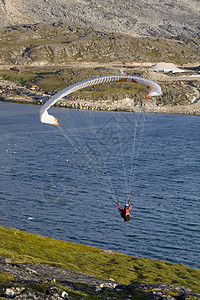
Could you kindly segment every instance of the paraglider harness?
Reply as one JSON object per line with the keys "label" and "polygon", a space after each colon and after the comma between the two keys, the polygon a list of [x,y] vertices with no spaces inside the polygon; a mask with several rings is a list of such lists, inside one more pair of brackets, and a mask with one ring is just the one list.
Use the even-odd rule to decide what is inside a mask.
{"label": "paraglider harness", "polygon": [[121,216],[124,220],[124,222],[130,221],[131,217],[130,211],[132,208],[129,201],[128,200],[128,204],[125,205],[124,208],[121,209],[118,203],[117,202],[118,208],[118,210],[121,214]]}

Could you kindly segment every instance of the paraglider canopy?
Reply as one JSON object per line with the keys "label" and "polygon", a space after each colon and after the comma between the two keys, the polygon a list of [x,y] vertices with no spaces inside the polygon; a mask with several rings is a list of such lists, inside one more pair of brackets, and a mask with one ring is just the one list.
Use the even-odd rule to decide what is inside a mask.
{"label": "paraglider canopy", "polygon": [[90,86],[102,84],[112,82],[131,82],[141,84],[143,84],[150,87],[149,93],[146,97],[147,101],[151,96],[158,96],[162,93],[161,88],[157,83],[151,80],[136,76],[128,75],[129,76],[123,75],[109,75],[107,76],[103,76],[87,79],[69,86],[62,90],[57,93],[46,102],[42,107],[40,111],[40,119],[42,123],[45,123],[54,125],[58,125],[58,120],[53,116],[48,113],[48,109],[58,101],[64,97],[76,91]]}
{"label": "paraglider canopy", "polygon": [[67,144],[71,148],[70,157],[74,172],[83,172],[89,176],[90,171],[98,177],[98,182],[102,183],[112,198],[118,204],[118,199],[128,199],[128,207],[123,209],[130,210],[129,203],[132,193],[133,187],[134,175],[137,163],[145,120],[145,110],[136,108],[137,112],[132,114],[126,113],[111,112],[102,113],[88,110],[54,109],[54,114],[58,119],[48,113],[48,109],[58,101],[74,92],[91,86],[117,82],[141,84],[150,87],[149,93],[145,97],[147,101],[151,96],[159,96],[161,93],[161,88],[157,83],[151,80],[136,76],[116,75],[109,75],[92,78],[70,85],[53,96],[43,105],[40,111],[40,116],[41,122],[49,124],[58,125],[57,128],[62,134],[66,138]]}

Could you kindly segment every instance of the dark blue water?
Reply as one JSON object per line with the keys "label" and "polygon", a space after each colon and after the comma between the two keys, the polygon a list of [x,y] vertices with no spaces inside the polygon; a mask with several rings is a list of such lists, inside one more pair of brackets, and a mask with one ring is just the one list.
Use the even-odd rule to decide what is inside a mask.
{"label": "dark blue water", "polygon": [[[41,124],[38,115],[39,107],[35,106],[6,103],[0,103],[0,126],[1,130],[0,141],[0,191],[1,225],[13,227],[34,233],[65,240],[87,244],[136,256],[154,258],[176,263],[182,263],[194,268],[200,268],[200,139],[199,135],[200,121],[199,116],[145,114],[145,128],[143,128],[144,114],[130,114],[106,112],[90,112],[89,117],[86,112],[70,111],[66,118],[65,131],[69,140],[64,137],[57,127]],[[120,218],[115,201],[117,199],[121,205],[125,204],[129,193],[132,206],[132,220],[127,224]],[[74,129],[73,116],[79,125],[79,129]],[[55,113],[62,117],[63,110],[56,109]]]}

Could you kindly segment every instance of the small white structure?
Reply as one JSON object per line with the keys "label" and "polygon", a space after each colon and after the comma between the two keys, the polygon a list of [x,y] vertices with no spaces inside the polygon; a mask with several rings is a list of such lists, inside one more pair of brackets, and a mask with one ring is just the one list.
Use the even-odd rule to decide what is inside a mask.
{"label": "small white structure", "polygon": [[153,65],[148,69],[150,70],[160,72],[169,73],[167,72],[177,73],[184,72],[184,70],[178,68],[172,63],[167,63],[161,62],[159,63],[158,63],[154,65]]}

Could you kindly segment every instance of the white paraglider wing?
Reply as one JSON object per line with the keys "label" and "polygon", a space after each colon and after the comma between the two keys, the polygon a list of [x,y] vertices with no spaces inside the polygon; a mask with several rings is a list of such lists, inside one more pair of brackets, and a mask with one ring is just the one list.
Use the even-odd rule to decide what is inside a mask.
{"label": "white paraglider wing", "polygon": [[79,82],[69,86],[62,90],[57,93],[46,102],[42,107],[40,111],[40,119],[42,123],[52,124],[54,125],[58,125],[58,122],[56,118],[48,113],[48,109],[53,105],[59,100],[68,95],[76,91],[90,86],[102,84],[110,82],[131,82],[146,85],[150,87],[150,91],[146,97],[146,99],[148,99],[152,96],[158,96],[162,94],[161,88],[158,84],[151,80],[136,76],[126,75],[109,75],[107,76],[102,76],[89,79]]}

